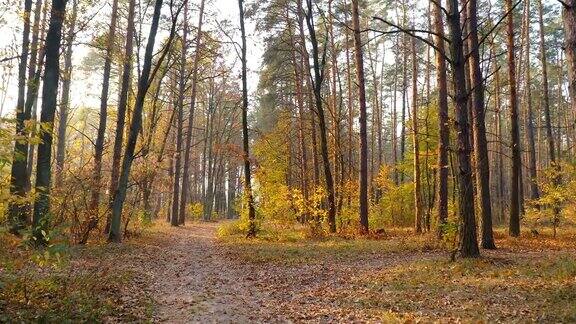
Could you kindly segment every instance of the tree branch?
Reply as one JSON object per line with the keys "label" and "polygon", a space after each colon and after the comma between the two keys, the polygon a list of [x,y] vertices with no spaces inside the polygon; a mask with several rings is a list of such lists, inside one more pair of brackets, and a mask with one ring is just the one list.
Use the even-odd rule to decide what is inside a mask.
{"label": "tree branch", "polygon": [[[447,61],[452,65],[453,63],[451,59],[437,47],[437,46],[427,39],[416,34],[410,30],[397,25],[377,16],[374,16],[373,19],[378,20],[390,26],[395,28],[400,32],[404,33],[421,41],[425,43],[431,47],[442,56]],[[390,32],[380,31],[374,30],[375,32],[379,32],[383,34],[392,33]]]}

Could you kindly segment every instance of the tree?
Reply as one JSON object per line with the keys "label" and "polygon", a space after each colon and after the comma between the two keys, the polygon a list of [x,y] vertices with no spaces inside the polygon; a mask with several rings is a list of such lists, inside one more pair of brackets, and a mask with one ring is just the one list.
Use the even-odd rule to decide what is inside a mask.
{"label": "tree", "polygon": [[190,168],[190,154],[192,143],[191,144],[193,131],[197,92],[198,74],[198,66],[201,53],[201,44],[202,26],[205,0],[201,0],[195,48],[196,48],[193,61],[192,72],[192,82],[190,110],[188,117],[188,129],[186,135],[183,175],[182,186],[182,192],[180,200],[179,221],[180,224],[184,224],[186,213],[186,206],[188,199],[188,193],[190,176],[189,172]]}
{"label": "tree", "polygon": [[540,57],[542,68],[542,102],[544,113],[546,131],[546,135],[548,146],[548,152],[551,163],[554,164],[556,160],[554,137],[552,131],[552,126],[550,108],[548,77],[548,68],[545,39],[544,34],[543,11],[542,0],[538,0],[539,26],[540,53]]}
{"label": "tree", "polygon": [[[312,47],[312,54],[314,77],[311,81],[314,94],[316,112],[318,116],[320,131],[320,142],[324,173],[328,197],[328,223],[330,232],[336,232],[336,209],[334,185],[330,163],[327,139],[327,128],[325,115],[323,107],[322,90],[322,85],[324,78],[324,71],[326,54],[322,55],[322,60],[320,60],[320,55],[314,22],[313,13],[313,7],[312,0],[306,0],[307,6],[306,22],[310,36],[310,40]],[[301,4],[297,7],[301,10]]]}
{"label": "tree", "polygon": [[115,39],[118,10],[118,0],[113,0],[110,24],[107,37],[103,75],[102,89],[100,99],[100,111],[98,128],[94,151],[93,180],[90,206],[91,212],[90,224],[97,224],[99,216],[99,210],[101,179],[102,159],[104,151],[104,144],[107,120],[108,98],[113,55],[114,55],[114,43]]}
{"label": "tree", "polygon": [[530,49],[531,45],[530,38],[530,0],[525,0],[525,29],[526,37],[525,66],[526,70],[525,75],[525,90],[526,112],[526,141],[528,145],[528,166],[530,178],[529,180],[530,194],[530,199],[535,200],[539,199],[539,190],[537,182],[537,172],[536,149],[534,130],[534,119],[532,105],[532,86],[530,56]]}
{"label": "tree", "polygon": [[247,237],[256,237],[255,210],[252,192],[251,177],[251,171],[249,149],[249,145],[248,122],[247,118],[248,106],[247,71],[247,59],[246,55],[247,51],[245,27],[244,22],[244,9],[243,0],[238,0],[240,16],[240,23],[242,43],[241,51],[242,73],[242,125],[243,143],[244,177],[244,193],[248,210],[249,227]]}
{"label": "tree", "polygon": [[[115,136],[112,161],[110,187],[109,192],[113,193],[117,191],[119,173],[122,155],[122,148],[124,140],[124,132],[126,116],[126,110],[128,103],[128,97],[132,79],[132,69],[134,42],[134,34],[135,0],[130,0],[129,2],[125,51],[123,58],[122,72],[122,76],[117,109],[117,117],[115,131]],[[106,218],[105,233],[108,233],[110,229],[110,221],[111,215],[109,214]],[[112,210],[114,195],[112,194],[109,199],[109,208]]]}
{"label": "tree", "polygon": [[442,226],[447,222],[448,216],[448,175],[449,171],[448,166],[449,130],[448,105],[448,93],[446,73],[446,68],[443,21],[441,9],[441,1],[438,0],[432,4],[432,14],[434,18],[434,43],[437,49],[435,61],[436,69],[436,75],[438,87],[438,123],[439,133],[438,156],[438,200],[437,204],[438,222],[438,235],[442,237]]}
{"label": "tree", "polygon": [[565,40],[564,48],[566,55],[568,74],[568,85],[571,103],[571,109],[573,113],[576,112],[576,0],[563,0],[559,2],[562,4],[562,16],[564,28]]}
{"label": "tree", "polygon": [[17,233],[24,228],[28,218],[28,212],[26,204],[20,200],[24,200],[26,195],[27,179],[26,173],[27,167],[28,143],[26,142],[25,121],[30,120],[30,113],[25,111],[26,71],[30,41],[29,39],[30,31],[30,18],[32,6],[32,0],[25,0],[24,5],[22,41],[22,46],[19,65],[18,66],[18,91],[16,107],[16,140],[14,146],[10,182],[10,193],[16,196],[19,201],[12,202],[9,209],[10,229],[12,233]]}
{"label": "tree", "polygon": [[421,187],[420,157],[419,153],[418,124],[418,91],[417,87],[418,69],[416,47],[416,41],[413,36],[411,39],[412,65],[412,119],[413,141],[413,152],[414,156],[413,160],[414,168],[414,182],[415,226],[414,228],[416,233],[422,233],[423,227],[423,217]]}
{"label": "tree", "polygon": [[60,107],[60,112],[58,130],[58,138],[56,154],[56,167],[55,186],[59,188],[62,184],[66,150],[66,132],[68,117],[70,106],[70,92],[72,72],[72,48],[75,37],[75,31],[78,7],[78,1],[74,0],[67,33],[66,38],[66,45],[64,53],[64,65],[61,100]]}
{"label": "tree", "polygon": [[42,101],[40,122],[44,127],[45,131],[41,133],[40,137],[42,141],[38,148],[37,168],[35,188],[37,193],[34,204],[33,225],[35,229],[34,236],[37,242],[41,243],[45,243],[45,237],[43,233],[43,229],[48,221],[47,217],[50,212],[50,198],[52,146],[54,119],[57,103],[58,88],[60,75],[60,67],[59,63],[62,28],[66,10],[66,0],[52,0],[52,5],[49,26],[46,38],[45,49],[45,69],[43,81]]}
{"label": "tree", "polygon": [[470,144],[469,128],[467,108],[467,97],[465,74],[465,64],[463,50],[463,44],[458,4],[458,0],[447,0],[447,21],[450,34],[450,57],[452,64],[452,73],[453,79],[457,134],[459,171],[458,187],[459,191],[460,241],[459,247],[460,253],[463,257],[476,257],[480,255],[479,251],[477,241],[473,191],[473,186],[470,156],[471,149]]}
{"label": "tree", "polygon": [[352,17],[354,32],[355,57],[359,104],[360,104],[360,168],[359,173],[360,193],[359,202],[360,230],[363,233],[368,233],[368,159],[366,109],[366,96],[363,57],[361,35],[359,17],[358,0],[352,0]]}
{"label": "tree", "polygon": [[[510,90],[509,96],[510,98],[510,111],[511,141],[512,157],[511,188],[509,231],[510,236],[516,237],[520,235],[520,202],[519,187],[521,186],[520,179],[521,166],[520,147],[518,112],[517,92],[516,87],[516,70],[515,55],[514,32],[514,21],[513,14],[507,15],[507,51],[508,71]],[[513,11],[512,0],[505,0],[506,8],[508,12]]]}
{"label": "tree", "polygon": [[181,198],[180,193],[181,188],[180,185],[181,182],[180,175],[182,159],[183,144],[184,100],[186,81],[186,61],[187,47],[188,25],[188,17],[187,13],[188,9],[187,1],[184,7],[183,28],[181,39],[181,49],[178,73],[178,86],[176,98],[176,132],[176,148],[174,154],[175,155],[174,174],[172,197],[172,209],[170,222],[172,226],[178,226],[180,223],[179,219],[180,213],[179,211]]}
{"label": "tree", "polygon": [[[150,84],[158,70],[157,68],[152,71],[152,60],[156,36],[157,34],[163,0],[156,0],[148,39],[145,52],[141,73],[139,78],[135,104],[133,109],[127,144],[124,153],[124,158],[122,164],[118,186],[114,194],[114,200],[112,208],[111,223],[108,240],[114,242],[121,242],[121,236],[120,229],[121,223],[121,216],[124,202],[126,198],[126,194],[131,167],[135,157],[136,144],[140,130],[142,126],[142,114],[145,98],[149,88]],[[171,9],[172,17],[172,25],[167,43],[164,48],[156,66],[161,66],[162,62],[166,56],[170,47],[175,34],[176,24],[176,20],[182,7],[181,7],[174,13]]]}
{"label": "tree", "polygon": [[491,194],[490,193],[488,144],[486,138],[484,90],[484,81],[482,75],[480,64],[480,57],[478,35],[477,0],[469,0],[466,7],[467,11],[470,55],[469,63],[472,97],[473,131],[476,174],[477,192],[480,208],[482,224],[481,231],[481,244],[484,249],[495,249],[492,226]]}

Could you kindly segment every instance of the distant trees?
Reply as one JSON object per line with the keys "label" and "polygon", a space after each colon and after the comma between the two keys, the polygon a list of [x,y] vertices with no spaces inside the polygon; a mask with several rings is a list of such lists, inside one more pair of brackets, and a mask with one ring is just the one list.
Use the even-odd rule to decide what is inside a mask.
{"label": "distant trees", "polygon": [[[64,18],[65,3],[54,0],[50,17],[45,13],[50,4],[30,0],[23,2],[15,97],[15,141],[11,150],[7,219],[12,232],[18,234],[31,223],[44,226],[51,215],[55,225],[69,224],[71,235],[77,243],[86,243],[102,222],[110,241],[117,242],[132,229],[160,216],[176,227],[193,218],[238,217],[249,237],[255,236],[259,219],[283,226],[297,221],[310,227],[312,235],[352,231],[380,233],[390,227],[413,227],[418,234],[435,227],[439,240],[458,236],[456,249],[463,257],[476,257],[484,249],[496,248],[493,227],[508,223],[510,236],[520,236],[522,223],[550,213],[556,226],[564,203],[549,194],[566,183],[570,167],[564,168],[574,147],[573,112],[563,109],[567,99],[574,103],[573,2],[550,3],[504,0],[504,6],[485,7],[483,1],[430,1],[428,8],[424,3],[363,1],[262,0],[257,6],[238,0],[239,19],[236,23],[212,19],[216,13],[201,0],[154,1],[153,10],[143,10],[138,2],[111,0],[108,15],[94,15],[82,1],[75,1]],[[84,100],[75,95],[78,46],[88,47],[89,57],[81,68],[87,73],[102,71],[97,108],[73,104]],[[262,64],[252,102],[249,91],[252,41],[247,20],[253,21],[262,40]],[[57,147],[52,148],[54,122],[58,122]],[[41,122],[35,122],[35,103],[41,104]],[[82,39],[90,28],[97,36],[87,43]],[[110,92],[118,90],[118,100],[109,100]],[[547,12],[561,9],[562,18]],[[193,16],[198,26],[189,25]]]}

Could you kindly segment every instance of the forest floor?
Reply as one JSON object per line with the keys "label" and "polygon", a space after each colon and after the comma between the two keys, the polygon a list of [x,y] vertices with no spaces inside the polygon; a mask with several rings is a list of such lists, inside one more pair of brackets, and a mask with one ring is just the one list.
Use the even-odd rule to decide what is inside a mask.
{"label": "forest floor", "polygon": [[565,232],[555,240],[545,234],[535,236],[525,233],[521,239],[511,239],[497,232],[498,251],[482,251],[482,259],[450,261],[449,252],[438,247],[430,236],[414,236],[403,230],[387,233],[387,237],[352,239],[333,237],[323,239],[249,240],[239,236],[217,237],[218,223],[193,223],[180,228],[157,225],[140,236],[120,245],[95,245],[73,249],[66,265],[22,274],[25,267],[0,263],[0,322],[24,319],[125,322],[144,321],[179,323],[190,322],[402,322],[415,320],[449,322],[493,321],[516,322],[576,322],[576,231]]}

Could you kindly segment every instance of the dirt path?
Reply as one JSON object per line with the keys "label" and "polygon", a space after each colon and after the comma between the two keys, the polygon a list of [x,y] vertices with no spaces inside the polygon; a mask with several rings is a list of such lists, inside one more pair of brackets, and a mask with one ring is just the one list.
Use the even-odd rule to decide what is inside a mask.
{"label": "dirt path", "polygon": [[189,225],[182,228],[175,228],[170,231],[170,237],[161,237],[166,241],[159,245],[156,254],[161,256],[163,260],[157,260],[149,271],[151,278],[150,294],[154,302],[153,316],[155,321],[175,323],[194,322],[208,323],[213,322],[230,322],[235,321],[246,322],[258,318],[258,302],[261,292],[254,288],[248,277],[250,269],[245,267],[240,267],[232,261],[227,259],[223,251],[219,249],[215,241],[216,223]]}
{"label": "dirt path", "polygon": [[[504,248],[494,251],[484,251],[482,260],[449,264],[446,252],[407,250],[403,243],[398,243],[402,250],[394,251],[374,250],[337,256],[343,251],[333,249],[309,259],[278,260],[278,256],[288,259],[294,256],[285,253],[302,253],[287,249],[268,252],[277,259],[271,262],[260,255],[252,257],[258,250],[241,244],[227,245],[216,240],[217,223],[198,223],[179,228],[164,227],[154,231],[150,238],[141,241],[130,255],[125,256],[125,267],[142,269],[141,285],[152,302],[150,311],[153,322],[180,323],[205,323],[368,322],[429,321],[456,322],[478,319],[482,321],[537,321],[547,318],[561,321],[572,316],[568,301],[575,298],[576,281],[562,279],[552,283],[534,276],[530,268],[547,267],[547,272],[561,274],[572,269],[571,263],[574,255],[563,250],[534,252]],[[548,302],[558,296],[547,293],[552,288],[562,294],[559,302]],[[308,249],[320,249],[323,245],[308,245]],[[486,293],[478,294],[479,289]],[[376,245],[377,249],[385,245]]]}
{"label": "dirt path", "polygon": [[[153,302],[153,320],[158,322],[181,323],[194,323],[301,322],[365,321],[373,318],[359,307],[354,307],[354,297],[350,296],[349,305],[341,305],[348,296],[342,296],[342,292],[357,290],[352,280],[360,269],[364,272],[406,261],[405,255],[397,262],[393,256],[384,260],[356,260],[334,264],[330,262],[278,266],[272,263],[255,263],[236,258],[234,252],[217,242],[215,236],[218,223],[199,223],[180,228],[172,228],[155,236],[154,240],[144,247],[141,262],[147,273],[149,285],[147,289]],[[409,256],[415,259],[427,258],[431,256],[418,253]]]}

